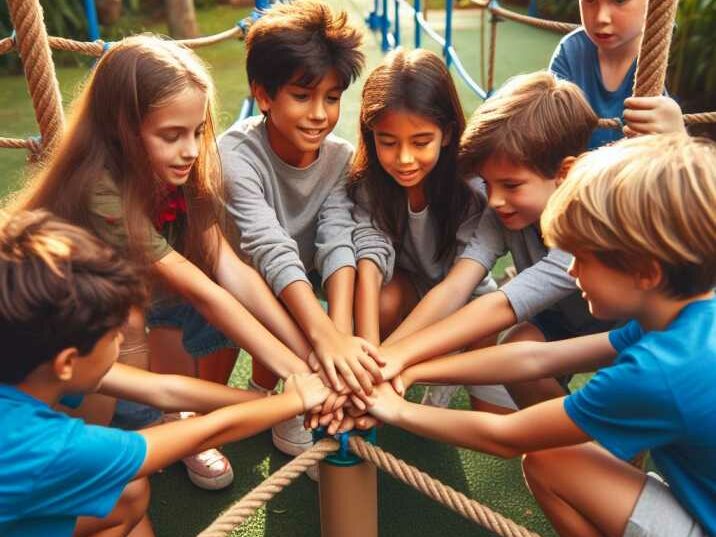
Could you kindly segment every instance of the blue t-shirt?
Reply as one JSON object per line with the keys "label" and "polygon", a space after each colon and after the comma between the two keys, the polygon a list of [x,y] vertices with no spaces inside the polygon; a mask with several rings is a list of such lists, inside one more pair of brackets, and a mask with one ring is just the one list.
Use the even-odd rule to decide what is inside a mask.
{"label": "blue t-shirt", "polygon": [[[636,59],[618,88],[614,91],[607,90],[603,84],[596,45],[590,40],[583,28],[580,27],[567,35],[561,40],[554,52],[549,65],[549,70],[559,78],[572,82],[582,89],[589,103],[597,115],[601,118],[622,118],[624,109],[624,100],[632,95],[636,66]],[[589,140],[588,148],[593,149],[622,138],[623,134],[621,130],[597,128]]]}
{"label": "blue t-shirt", "polygon": [[78,516],[104,517],[110,513],[127,483],[134,477],[145,460],[147,442],[137,433],[90,425],[54,410],[44,403],[11,386],[0,383],[0,534],[4,537],[71,537]]}
{"label": "blue t-shirt", "polygon": [[646,332],[634,321],[610,333],[609,338],[618,355],[612,365],[601,370],[580,390],[565,399],[564,410],[578,427],[619,458],[629,460],[642,451],[650,450],[654,463],[669,483],[675,498],[698,520],[708,533],[716,535],[716,299],[690,303],[665,330]]}

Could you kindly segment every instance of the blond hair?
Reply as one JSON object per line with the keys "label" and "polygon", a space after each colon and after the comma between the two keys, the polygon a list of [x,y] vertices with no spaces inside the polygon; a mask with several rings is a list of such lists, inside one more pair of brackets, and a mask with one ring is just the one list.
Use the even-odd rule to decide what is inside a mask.
{"label": "blond hair", "polygon": [[545,70],[511,78],[498,92],[479,107],[470,119],[462,137],[459,158],[461,171],[466,174],[471,174],[491,156],[498,155],[530,168],[546,178],[555,178],[564,158],[578,155],[586,149],[589,138],[599,119],[588,103],[581,90],[573,83],[556,78]]}
{"label": "blond hair", "polygon": [[572,252],[590,252],[608,266],[626,272],[646,272],[653,261],[659,262],[664,274],[662,289],[671,296],[685,298],[706,292],[716,285],[716,145],[709,141],[680,134],[646,136],[623,141],[584,155],[574,164],[565,181],[551,197],[540,221],[546,244]]}

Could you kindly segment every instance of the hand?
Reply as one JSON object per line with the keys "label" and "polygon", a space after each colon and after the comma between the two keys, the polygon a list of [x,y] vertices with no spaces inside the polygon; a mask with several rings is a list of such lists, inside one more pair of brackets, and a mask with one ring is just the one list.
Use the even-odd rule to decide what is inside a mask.
{"label": "hand", "polygon": [[383,381],[379,366],[384,364],[376,348],[368,342],[360,338],[343,334],[334,329],[332,333],[326,334],[316,345],[314,349],[318,364],[309,356],[309,365],[315,372],[322,368],[331,385],[336,391],[341,392],[344,388],[343,382],[339,379],[339,375],[353,392],[363,398],[372,391],[373,384]]}
{"label": "hand", "polygon": [[296,393],[300,398],[303,404],[303,410],[305,411],[322,404],[331,393],[330,389],[326,387],[317,374],[301,373],[291,375],[287,378],[284,384],[284,393]]}
{"label": "hand", "polygon": [[391,423],[395,422],[399,414],[400,408],[405,404],[405,400],[394,390],[390,383],[383,383],[376,387],[371,395],[368,399],[368,410],[370,414],[382,421],[387,423]]}
{"label": "hand", "polygon": [[383,380],[390,380],[401,372],[405,368],[405,363],[403,359],[392,351],[390,345],[380,346],[378,351],[385,363],[381,368]]}
{"label": "hand", "polygon": [[652,97],[630,97],[625,100],[624,120],[626,124],[623,129],[625,136],[630,137],[642,134],[656,134],[678,132],[686,132],[680,107],[672,98],[665,96],[654,96]]}

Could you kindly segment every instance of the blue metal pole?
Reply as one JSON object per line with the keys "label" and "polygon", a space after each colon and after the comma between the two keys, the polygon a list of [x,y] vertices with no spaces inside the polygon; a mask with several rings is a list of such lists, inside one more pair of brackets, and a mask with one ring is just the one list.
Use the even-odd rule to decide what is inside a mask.
{"label": "blue metal pole", "polygon": [[88,25],[88,35],[90,40],[94,41],[99,39],[100,37],[99,25],[96,7],[94,0],[84,0],[84,4]]}
{"label": "blue metal pole", "polygon": [[374,0],[373,5],[373,9],[369,14],[366,20],[370,29],[374,31],[378,29],[380,25],[380,16],[378,12],[379,10],[379,0]]}
{"label": "blue metal pole", "polygon": [[421,48],[421,37],[422,31],[419,22],[418,22],[422,7],[421,6],[421,0],[414,0],[414,24],[415,32],[414,36],[415,44],[415,48]]}
{"label": "blue metal pole", "polygon": [[400,0],[394,0],[395,19],[394,24],[394,46],[396,47],[400,46],[400,20],[399,16],[400,6]]}
{"label": "blue metal pole", "polygon": [[445,43],[444,47],[443,52],[445,58],[446,66],[449,68],[452,62],[452,59],[449,51],[452,45],[452,26],[453,4],[453,0],[446,0],[446,12],[445,35]]}
{"label": "blue metal pole", "polygon": [[530,0],[530,2],[528,8],[528,15],[534,17],[539,17],[538,7],[537,4],[537,0]]}
{"label": "blue metal pole", "polygon": [[383,0],[382,5],[382,15],[381,34],[382,32],[381,48],[384,53],[390,50],[390,43],[388,37],[390,26],[390,21],[388,15],[388,0]]}

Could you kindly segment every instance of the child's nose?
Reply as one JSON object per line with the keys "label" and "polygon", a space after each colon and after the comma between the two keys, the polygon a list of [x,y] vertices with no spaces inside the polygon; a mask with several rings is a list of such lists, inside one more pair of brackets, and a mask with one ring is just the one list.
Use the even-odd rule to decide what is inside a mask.
{"label": "child's nose", "polygon": [[488,206],[492,208],[497,208],[502,207],[505,203],[504,198],[500,195],[490,191],[488,198]]}
{"label": "child's nose", "polygon": [[321,99],[316,99],[311,108],[310,113],[310,118],[316,120],[323,121],[326,117],[325,107],[324,106]]}
{"label": "child's nose", "polygon": [[399,154],[399,164],[411,164],[414,160],[413,155],[409,148],[405,146],[401,146]]}
{"label": "child's nose", "polygon": [[597,8],[597,21],[603,24],[607,24],[611,22],[611,7],[608,2],[599,2]]}
{"label": "child's nose", "polygon": [[199,143],[193,136],[182,146],[182,158],[193,159],[198,158],[199,148]]}

